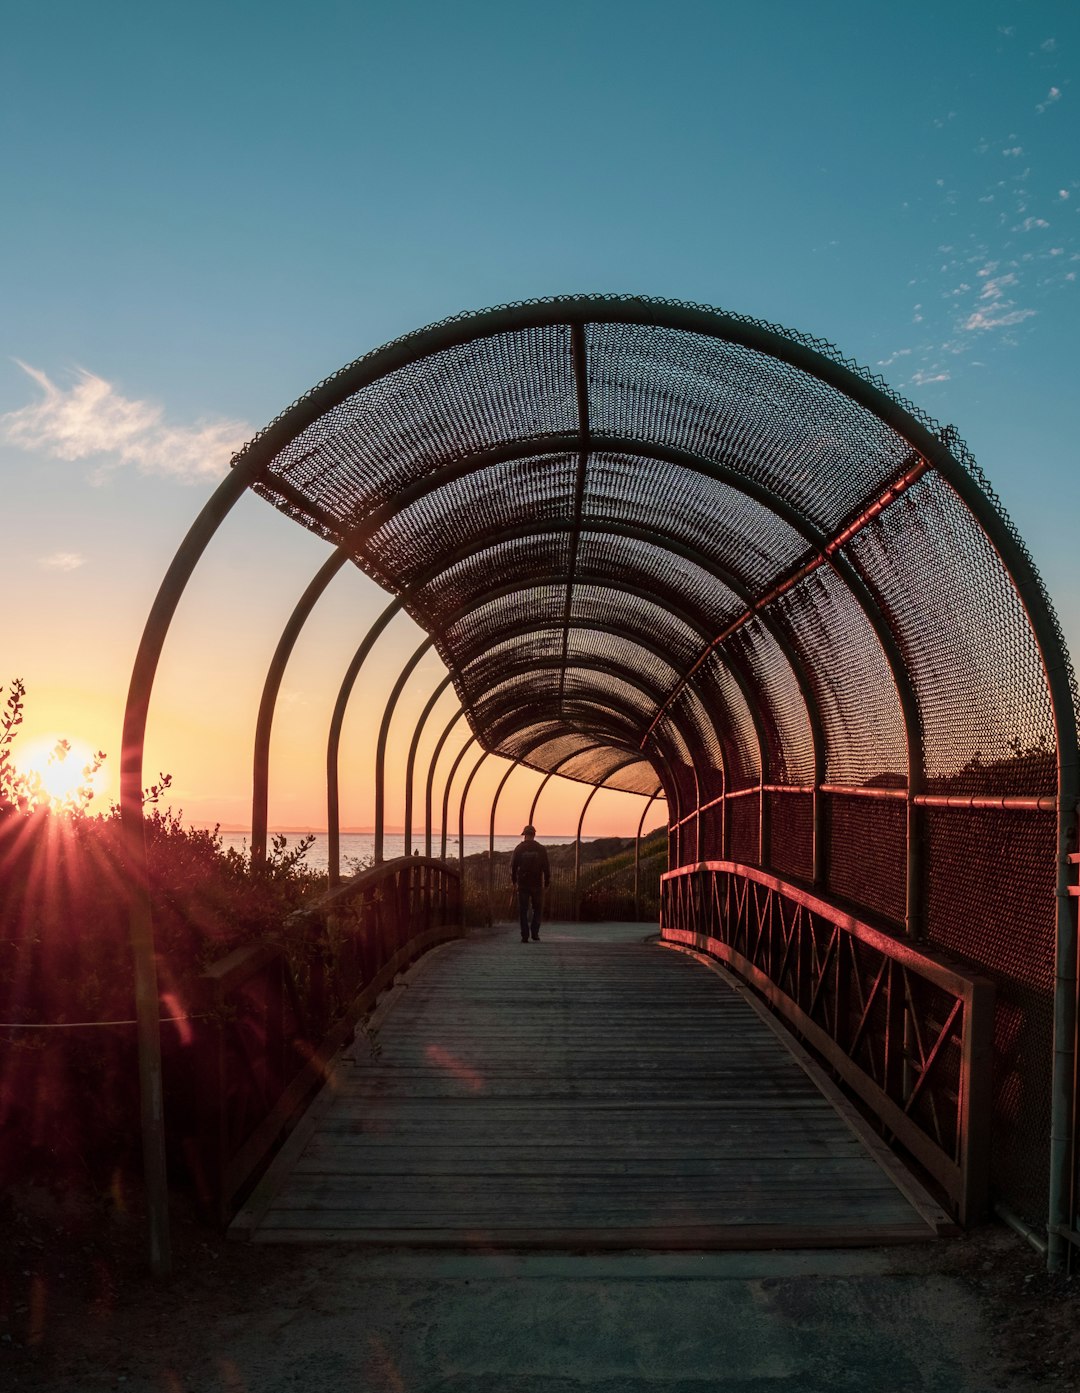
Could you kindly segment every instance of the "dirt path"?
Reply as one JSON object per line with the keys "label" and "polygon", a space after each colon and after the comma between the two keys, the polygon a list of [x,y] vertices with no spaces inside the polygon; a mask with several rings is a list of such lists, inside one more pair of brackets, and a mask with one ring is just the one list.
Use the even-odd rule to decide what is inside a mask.
{"label": "dirt path", "polygon": [[228,1243],[178,1215],[176,1277],[162,1284],[144,1277],[139,1226],[58,1209],[42,1196],[22,1195],[8,1217],[0,1308],[0,1388],[51,1393],[121,1389],[128,1393],[340,1393],[462,1393],[486,1389],[520,1393],[686,1393],[690,1390],[897,1393],[1080,1388],[1080,1304],[1071,1282],[1046,1277],[1035,1254],[1005,1229],[991,1228],[957,1240],[862,1252],[719,1254],[523,1255],[366,1253],[354,1248],[262,1247]]}

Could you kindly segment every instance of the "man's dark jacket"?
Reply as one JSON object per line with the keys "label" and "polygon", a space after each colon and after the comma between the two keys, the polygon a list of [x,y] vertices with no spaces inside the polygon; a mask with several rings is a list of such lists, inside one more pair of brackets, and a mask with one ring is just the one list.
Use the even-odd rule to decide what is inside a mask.
{"label": "man's dark jacket", "polygon": [[548,886],[550,882],[550,866],[546,848],[534,839],[528,838],[518,844],[512,855],[510,872],[512,882],[521,889],[537,889]]}

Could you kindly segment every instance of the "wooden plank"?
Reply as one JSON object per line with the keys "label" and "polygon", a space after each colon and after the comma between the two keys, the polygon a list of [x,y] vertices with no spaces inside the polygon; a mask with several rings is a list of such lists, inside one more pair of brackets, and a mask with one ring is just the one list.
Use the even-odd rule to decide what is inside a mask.
{"label": "wooden plank", "polygon": [[620,932],[608,925],[601,940],[584,927],[547,936],[539,953],[516,953],[512,936],[486,933],[454,946],[418,986],[402,990],[379,1024],[377,1056],[359,1040],[303,1145],[246,1233],[260,1241],[337,1241],[467,1247],[481,1241],[514,1246],[677,1247],[822,1246],[928,1238],[934,1232],[801,1068],[737,994],[691,960],[641,942],[640,926]]}

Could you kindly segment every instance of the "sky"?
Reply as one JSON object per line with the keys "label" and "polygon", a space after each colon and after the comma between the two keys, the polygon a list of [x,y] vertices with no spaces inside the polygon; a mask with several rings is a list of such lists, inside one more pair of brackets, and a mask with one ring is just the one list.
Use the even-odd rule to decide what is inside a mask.
{"label": "sky", "polygon": [[[543,294],[619,292],[683,298],[825,337],[966,439],[1036,558],[1074,654],[1080,652],[1080,392],[1080,6],[1073,0],[804,0],[530,3],[151,3],[12,0],[0,55],[0,497],[5,575],[0,684],[25,680],[29,706],[18,748],[30,763],[58,736],[109,755],[98,783],[99,807],[117,793],[122,707],[138,638],[165,568],[236,447],[322,378],[389,339],[450,314]],[[283,622],[328,548],[251,494],[232,511],[185,595],[161,662],[148,728],[147,778],[170,772],[173,804],[192,822],[249,823],[251,735],[263,677]],[[271,756],[271,823],[324,827],[324,737],[341,674],[385,595],[353,568],[338,578],[308,625],[286,674]],[[381,642],[351,707],[343,738],[343,822],[371,824],[372,715],[422,636],[406,617]],[[590,807],[585,834],[633,834],[641,800],[601,791]],[[416,715],[443,672],[432,659],[409,685],[392,732],[391,760],[401,760]],[[542,834],[574,832],[584,791],[550,784],[537,815]],[[516,834],[540,778],[519,770],[501,799],[498,831]],[[481,832],[504,763],[490,758],[470,797],[468,825]],[[454,709],[448,699],[429,724],[432,741]]]}

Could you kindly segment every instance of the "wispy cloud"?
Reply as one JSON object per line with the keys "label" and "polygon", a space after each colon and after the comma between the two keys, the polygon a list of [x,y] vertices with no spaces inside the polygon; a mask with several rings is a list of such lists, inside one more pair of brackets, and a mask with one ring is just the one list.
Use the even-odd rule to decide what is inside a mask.
{"label": "wispy cloud", "polygon": [[1036,105],[1036,111],[1040,114],[1046,111],[1048,107],[1060,100],[1061,96],[1061,92],[1059,88],[1055,86],[1051,86],[1046,96],[1042,102]]}
{"label": "wispy cloud", "polygon": [[1028,308],[1009,309],[1002,305],[993,304],[984,308],[978,308],[970,314],[963,324],[963,329],[967,331],[983,331],[1016,325],[1036,315],[1038,311]]}
{"label": "wispy cloud", "polygon": [[73,571],[85,565],[85,558],[78,553],[60,551],[38,558],[38,565],[44,568],[62,571]]}
{"label": "wispy cloud", "polygon": [[188,482],[223,475],[231,456],[253,432],[245,423],[226,420],[202,420],[190,426],[168,424],[162,407],[155,402],[125,398],[108,380],[81,369],[68,389],[58,386],[42,371],[16,360],[44,394],[35,402],[0,416],[0,439],[23,449],[70,461],[100,459],[95,477],[99,479],[118,466],[131,466],[146,474],[157,474]]}

